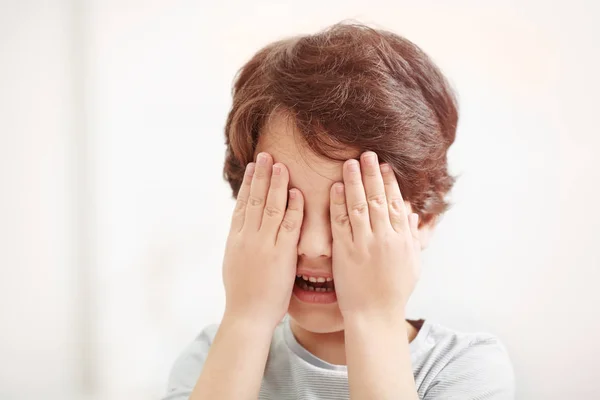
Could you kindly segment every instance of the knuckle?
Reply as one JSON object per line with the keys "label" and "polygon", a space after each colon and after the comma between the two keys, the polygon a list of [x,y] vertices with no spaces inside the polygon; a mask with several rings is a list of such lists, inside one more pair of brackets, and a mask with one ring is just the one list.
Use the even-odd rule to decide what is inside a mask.
{"label": "knuckle", "polygon": [[394,222],[400,222],[400,215],[399,211],[394,207],[396,206],[391,206],[389,207],[388,208],[388,213],[391,221],[392,220]]}
{"label": "knuckle", "polygon": [[294,231],[296,228],[297,224],[294,220],[287,218],[282,221],[281,226],[285,231],[290,232]]}
{"label": "knuckle", "polygon": [[272,217],[276,217],[282,214],[282,212],[279,208],[272,206],[266,206],[264,211],[266,216]]}
{"label": "knuckle", "polygon": [[401,198],[396,197],[392,199],[391,198],[390,205],[391,203],[390,209],[395,212],[399,212],[401,211],[401,207],[404,207],[404,205]]}
{"label": "knuckle", "polygon": [[367,211],[368,207],[367,203],[363,202],[359,202],[357,203],[352,205],[351,208],[351,212],[356,215],[364,215]]}
{"label": "knuckle", "polygon": [[249,200],[248,198],[248,203],[253,206],[257,207],[262,205],[264,200],[263,199],[263,198],[255,196],[250,196]]}
{"label": "knuckle", "polygon": [[246,199],[238,198],[236,204],[235,208],[235,212],[240,212],[246,209],[247,203]]}
{"label": "knuckle", "polygon": [[267,177],[268,175],[268,174],[265,168],[259,167],[258,169],[257,167],[253,175],[253,179],[263,179]]}
{"label": "knuckle", "polygon": [[292,204],[291,201],[287,208],[289,211],[298,212],[302,212],[302,208],[297,204]]}
{"label": "knuckle", "polygon": [[389,217],[390,218],[390,222],[395,225],[401,223],[401,219],[400,218],[397,214],[393,213],[391,213]]}
{"label": "knuckle", "polygon": [[349,224],[349,218],[348,214],[345,213],[343,214],[338,215],[334,218],[334,222],[339,226],[345,226]]}
{"label": "knuckle", "polygon": [[369,204],[373,206],[380,207],[385,206],[387,202],[386,196],[382,193],[377,193],[379,194],[374,194],[369,196],[368,199]]}
{"label": "knuckle", "polygon": [[377,176],[379,173],[379,168],[371,167],[363,169],[363,172],[366,176],[373,177]]}

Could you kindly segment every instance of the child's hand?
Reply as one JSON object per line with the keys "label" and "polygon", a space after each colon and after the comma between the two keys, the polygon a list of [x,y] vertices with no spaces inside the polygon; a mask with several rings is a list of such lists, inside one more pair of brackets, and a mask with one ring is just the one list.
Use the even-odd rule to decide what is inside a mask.
{"label": "child's hand", "polygon": [[288,185],[289,177],[287,168],[279,163],[274,165],[271,156],[265,152],[258,155],[256,164],[252,163],[247,166],[243,182],[238,194],[236,207],[233,215],[224,258],[223,276],[226,293],[226,315],[235,318],[247,318],[255,324],[261,323],[268,324],[273,328],[283,318],[288,308],[296,273],[297,247],[303,216],[303,195],[298,189],[290,189],[288,202]]}
{"label": "child's hand", "polygon": [[418,239],[418,214],[413,214],[409,217],[395,175],[389,166],[384,164],[380,166],[376,155],[371,152],[362,153],[360,165],[357,160],[348,160],[344,165],[343,175],[344,183],[336,183],[331,188],[331,220],[333,240],[332,257],[335,286],[340,309],[345,319],[351,316],[372,317],[403,317],[407,301],[413,290],[418,278],[420,263],[420,245]]}

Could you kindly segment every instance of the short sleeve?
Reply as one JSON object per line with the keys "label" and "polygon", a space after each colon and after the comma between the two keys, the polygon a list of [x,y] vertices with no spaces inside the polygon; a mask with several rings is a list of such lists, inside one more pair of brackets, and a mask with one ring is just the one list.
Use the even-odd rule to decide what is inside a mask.
{"label": "short sleeve", "polygon": [[513,368],[506,349],[499,340],[493,337],[479,339],[454,356],[438,374],[425,394],[423,400],[513,400],[515,395],[515,381]]}
{"label": "short sleeve", "polygon": [[214,337],[218,328],[218,325],[210,325],[203,330],[192,343],[186,347],[176,360],[171,370],[168,382],[167,391],[162,400],[188,400],[196,384],[207,356]]}

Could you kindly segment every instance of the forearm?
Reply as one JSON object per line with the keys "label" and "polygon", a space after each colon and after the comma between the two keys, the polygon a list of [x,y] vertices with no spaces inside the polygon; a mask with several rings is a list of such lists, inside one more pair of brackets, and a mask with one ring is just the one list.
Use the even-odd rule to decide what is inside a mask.
{"label": "forearm", "polygon": [[387,318],[375,317],[356,316],[344,319],[345,333],[346,359],[348,366],[348,375],[351,400],[382,399],[388,400],[395,399],[418,399],[412,368],[406,324],[403,318]]}
{"label": "forearm", "polygon": [[224,317],[219,329],[212,344],[201,374],[189,400],[196,400],[257,399],[273,333],[273,329],[267,325],[263,327],[255,321],[244,320]]}

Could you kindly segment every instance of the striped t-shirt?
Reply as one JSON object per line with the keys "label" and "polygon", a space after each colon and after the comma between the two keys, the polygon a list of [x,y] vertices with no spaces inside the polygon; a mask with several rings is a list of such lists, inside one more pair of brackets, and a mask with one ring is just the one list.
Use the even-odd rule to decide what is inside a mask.
{"label": "striped t-shirt", "polygon": [[[430,322],[421,320],[412,322],[421,328],[416,337],[410,344],[411,361],[419,398],[425,400],[505,400],[514,399],[514,375],[511,363],[504,347],[497,338],[488,334],[470,334],[460,333]],[[288,317],[275,329],[259,395],[260,400],[328,400],[349,399],[347,367],[342,365],[334,365],[317,358],[298,343],[291,330]],[[164,400],[188,400],[201,371],[218,326],[210,325],[185,349],[173,366]]]}

